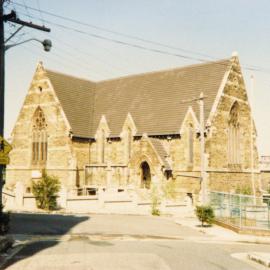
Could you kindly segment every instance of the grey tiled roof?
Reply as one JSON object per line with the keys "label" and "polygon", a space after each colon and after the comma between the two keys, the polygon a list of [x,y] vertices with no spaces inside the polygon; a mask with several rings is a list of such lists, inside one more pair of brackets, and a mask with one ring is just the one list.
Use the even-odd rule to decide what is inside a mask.
{"label": "grey tiled roof", "polygon": [[153,146],[160,157],[163,163],[166,170],[171,170],[171,167],[167,160],[168,154],[165,149],[160,140],[156,138],[150,138],[150,140]]}
{"label": "grey tiled roof", "polygon": [[168,70],[129,76],[98,82],[92,82],[51,71],[47,71],[48,76],[62,105],[67,118],[71,126],[74,136],[89,138],[93,138],[102,115],[105,116],[111,131],[110,136],[114,137],[120,135],[123,125],[128,113],[130,113],[137,128],[137,135],[141,135],[146,132],[149,135],[156,135],[175,134],[179,133],[180,127],[189,106],[192,106],[196,114],[198,114],[198,106],[196,102],[190,103],[183,103],[183,101],[191,98],[198,97],[202,91],[207,97],[205,100],[205,117],[207,118],[215,100],[218,90],[226,71],[230,68],[231,64],[229,59],[223,60]]}
{"label": "grey tiled roof", "polygon": [[91,137],[92,131],[91,129],[93,116],[95,89],[95,83],[86,80],[80,79],[59,73],[46,70],[47,74],[53,86],[57,96],[62,106],[66,116],[71,126],[73,134],[79,137]]}

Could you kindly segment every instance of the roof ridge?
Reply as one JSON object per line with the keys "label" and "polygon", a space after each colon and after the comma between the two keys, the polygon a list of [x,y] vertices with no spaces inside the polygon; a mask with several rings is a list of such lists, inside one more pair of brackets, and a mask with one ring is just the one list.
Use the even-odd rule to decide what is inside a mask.
{"label": "roof ridge", "polygon": [[91,83],[96,84],[98,83],[98,81],[90,80],[85,78],[79,77],[65,73],[49,69],[45,69],[46,74],[48,72],[54,73],[65,76],[75,79],[80,80]]}
{"label": "roof ridge", "polygon": [[218,60],[206,62],[202,63],[192,64],[186,66],[169,68],[165,69],[150,71],[145,72],[141,73],[124,75],[119,77],[106,79],[98,81],[97,82],[96,80],[97,84],[106,82],[115,81],[120,79],[124,79],[133,77],[137,77],[146,75],[155,74],[174,71],[176,70],[187,69],[195,67],[203,66],[211,64],[218,64],[222,62],[229,61],[232,59],[230,58],[226,58]]}
{"label": "roof ridge", "polygon": [[106,79],[97,81],[95,80],[90,80],[85,78],[79,77],[65,73],[53,70],[47,69],[45,69],[45,72],[50,72],[65,76],[76,79],[81,80],[92,83],[97,85],[101,83],[119,80],[128,78],[132,78],[132,77],[136,78],[136,77],[148,75],[174,71],[176,70],[187,69],[195,67],[203,66],[211,64],[218,64],[222,62],[229,61],[230,61],[230,58],[224,58],[226,59],[215,60],[217,61],[212,61],[201,63],[193,64],[185,66],[180,67],[176,67],[159,70],[150,71],[134,74],[130,74],[117,77],[113,78],[110,78]]}

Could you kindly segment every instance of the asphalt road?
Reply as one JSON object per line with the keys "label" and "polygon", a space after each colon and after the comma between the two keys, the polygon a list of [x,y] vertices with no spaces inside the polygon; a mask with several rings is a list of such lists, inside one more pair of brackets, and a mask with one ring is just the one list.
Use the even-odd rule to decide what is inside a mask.
{"label": "asphalt road", "polygon": [[156,236],[165,237],[180,238],[190,236],[202,236],[203,234],[188,227],[178,225],[169,218],[148,216],[124,215],[101,215],[97,214],[77,216],[73,215],[58,215],[36,214],[19,214],[13,213],[11,217],[11,234],[38,235],[60,235],[73,234],[94,235],[98,234],[103,235],[109,234],[118,235]]}
{"label": "asphalt road", "polygon": [[[235,270],[267,269],[257,264],[235,258],[232,254],[244,253],[254,251],[270,252],[270,245],[237,243],[235,244],[213,243],[201,233],[190,228],[178,225],[168,218],[139,216],[110,215],[71,216],[51,215],[13,214],[11,228],[15,237],[29,239],[28,244],[19,245],[9,252],[9,261],[5,255],[0,256],[0,262],[6,259],[6,264],[0,269],[15,270],[41,270],[45,269],[66,270],[89,270],[124,270],[128,269],[135,270]],[[119,236],[124,236],[121,241]]]}
{"label": "asphalt road", "polygon": [[232,253],[246,252],[252,250],[263,251],[270,246],[252,245],[231,245],[203,243],[199,243],[182,240],[120,241],[91,241],[86,237],[81,239],[76,238],[65,241],[41,241],[27,245],[10,260],[3,269],[14,270],[48,270],[53,269],[62,270],[82,270],[86,269],[97,270],[103,270],[107,269],[118,270],[130,269],[135,270],[233,270],[245,270],[264,269],[262,268],[255,268],[247,262],[236,259],[231,256]]}

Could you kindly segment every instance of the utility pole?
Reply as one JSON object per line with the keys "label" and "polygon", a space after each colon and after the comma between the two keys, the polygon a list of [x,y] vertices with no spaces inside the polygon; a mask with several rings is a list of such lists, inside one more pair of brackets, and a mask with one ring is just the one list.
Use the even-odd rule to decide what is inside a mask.
{"label": "utility pole", "polygon": [[[27,22],[19,19],[17,16],[16,12],[12,10],[9,14],[4,14],[4,4],[7,0],[0,0],[0,136],[4,139],[4,113],[5,83],[5,51],[8,47],[5,43],[5,39],[4,23],[8,21],[17,24],[21,25],[21,28],[16,31],[6,40],[9,40],[24,27],[28,27],[36,29],[47,32],[50,32],[50,29],[43,26],[36,25],[31,22]],[[2,205],[2,194],[3,178],[3,174],[5,171],[6,164],[0,164],[0,205]],[[17,45],[19,44],[13,44],[9,46],[9,48]]]}
{"label": "utility pole", "polygon": [[201,92],[199,100],[198,100],[200,108],[200,146],[201,166],[201,185],[202,199],[202,203],[204,206],[207,202],[207,187],[206,178],[205,159],[205,138],[204,131],[205,127],[204,120],[204,97],[205,99],[203,92]]}
{"label": "utility pole", "polygon": [[[4,90],[5,84],[4,80],[5,76],[5,58],[4,37],[4,18],[3,20],[4,15],[3,6],[4,0],[1,0],[0,13],[0,64],[0,137],[1,135],[3,139],[4,137],[4,97],[5,99]],[[0,206],[2,206],[2,194],[3,178],[3,174],[5,170],[5,165],[1,164],[0,165]]]}
{"label": "utility pole", "polygon": [[195,98],[187,100],[181,101],[184,103],[188,102],[192,102],[196,101],[199,103],[200,115],[200,149],[201,167],[201,171],[200,169],[201,177],[201,200],[203,205],[205,205],[207,202],[207,187],[206,178],[205,159],[205,141],[204,132],[205,128],[204,119],[204,98],[205,100],[206,96],[205,97],[202,91],[199,97],[200,98]]}
{"label": "utility pole", "polygon": [[251,76],[251,80],[250,97],[250,130],[251,128],[250,135],[250,144],[251,162],[251,177],[252,189],[254,198],[253,199],[255,205],[256,203],[256,192],[254,176],[254,140],[253,129],[254,129],[252,113],[253,101],[254,82],[254,78],[252,74]]}

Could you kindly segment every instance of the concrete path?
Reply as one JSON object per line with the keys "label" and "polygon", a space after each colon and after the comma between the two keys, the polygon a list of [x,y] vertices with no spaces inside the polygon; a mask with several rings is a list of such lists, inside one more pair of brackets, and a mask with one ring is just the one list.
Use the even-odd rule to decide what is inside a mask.
{"label": "concrete path", "polygon": [[258,252],[248,251],[249,252],[239,254],[239,258],[251,260],[269,268],[270,268],[270,237],[249,235],[242,235],[230,230],[214,224],[210,227],[206,227],[202,228],[199,224],[198,220],[196,218],[190,217],[191,218],[177,219],[175,221],[178,225],[183,225],[204,234],[208,238],[198,237],[193,237],[199,241],[214,242],[234,243],[267,244],[266,249],[262,252],[256,251]]}

